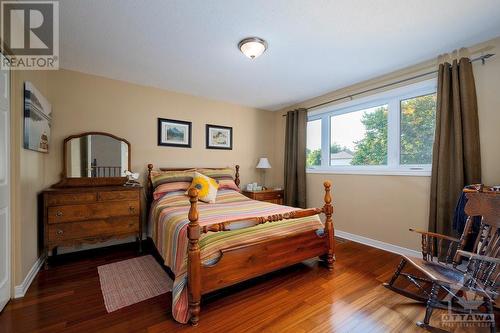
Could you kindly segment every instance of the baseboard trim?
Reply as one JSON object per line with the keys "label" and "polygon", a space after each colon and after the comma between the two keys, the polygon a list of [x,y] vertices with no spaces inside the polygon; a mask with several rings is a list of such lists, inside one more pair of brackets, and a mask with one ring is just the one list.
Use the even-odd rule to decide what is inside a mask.
{"label": "baseboard trim", "polygon": [[390,252],[402,255],[415,256],[420,256],[421,254],[420,252],[399,246],[391,244],[377,240],[354,234],[339,230],[335,230],[335,236],[349,240],[366,245],[380,249]]}
{"label": "baseboard trim", "polygon": [[20,298],[24,297],[29,287],[39,271],[43,264],[45,260],[45,256],[40,256],[37,260],[33,265],[32,267],[24,279],[22,283],[14,288],[14,298]]}

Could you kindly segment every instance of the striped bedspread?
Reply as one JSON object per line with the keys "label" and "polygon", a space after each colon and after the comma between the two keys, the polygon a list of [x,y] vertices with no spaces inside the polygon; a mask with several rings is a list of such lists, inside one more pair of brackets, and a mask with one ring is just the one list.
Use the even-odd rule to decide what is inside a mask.
{"label": "striped bedspread", "polygon": [[[187,234],[189,203],[189,198],[181,191],[167,193],[153,203],[149,220],[149,232],[165,264],[175,273],[175,280],[173,286],[173,297],[172,312],[174,319],[184,324],[189,320],[187,282],[187,249],[188,241]],[[217,259],[220,249],[253,242],[260,240],[313,230],[318,230],[323,228],[318,215],[274,223],[267,223],[260,225],[249,225],[250,222],[243,222],[229,231],[203,234],[200,239],[201,259],[204,264]],[[216,203],[210,204],[198,202],[199,224],[202,226],[214,223],[232,220],[286,213],[298,209],[295,208],[251,200],[234,190],[220,190],[217,195]]]}

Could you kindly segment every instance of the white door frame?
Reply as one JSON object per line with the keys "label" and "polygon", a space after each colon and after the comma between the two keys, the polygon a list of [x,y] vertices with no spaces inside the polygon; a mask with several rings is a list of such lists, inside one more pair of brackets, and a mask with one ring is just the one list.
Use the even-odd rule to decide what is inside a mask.
{"label": "white door frame", "polygon": [[[0,312],[11,298],[11,229],[10,206],[10,111],[11,107],[10,98],[10,71],[1,70],[0,73],[0,267]],[[4,56],[0,52],[0,61],[3,61]],[[6,85],[2,87],[2,82]]]}

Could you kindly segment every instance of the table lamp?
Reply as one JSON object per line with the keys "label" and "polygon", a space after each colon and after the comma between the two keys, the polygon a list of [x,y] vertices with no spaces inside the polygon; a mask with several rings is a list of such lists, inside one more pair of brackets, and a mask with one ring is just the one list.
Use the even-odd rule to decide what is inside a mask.
{"label": "table lamp", "polygon": [[269,162],[268,158],[264,157],[261,157],[256,167],[258,169],[264,169],[262,172],[263,174],[263,183],[261,184],[265,185],[265,169],[271,169],[271,166]]}

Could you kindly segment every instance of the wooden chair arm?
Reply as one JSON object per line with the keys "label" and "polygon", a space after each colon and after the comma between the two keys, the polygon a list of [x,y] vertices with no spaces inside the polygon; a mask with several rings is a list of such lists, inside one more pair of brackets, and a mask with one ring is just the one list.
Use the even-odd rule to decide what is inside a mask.
{"label": "wooden chair arm", "polygon": [[410,228],[409,231],[410,231],[421,234],[422,235],[426,235],[431,237],[443,239],[453,242],[460,242],[460,240],[456,238],[445,235],[440,234],[431,232],[424,231],[413,229]]}
{"label": "wooden chair arm", "polygon": [[500,259],[482,255],[475,254],[467,251],[462,250],[458,250],[457,253],[462,256],[468,257],[469,259],[474,260],[484,261],[495,264],[500,264]]}

